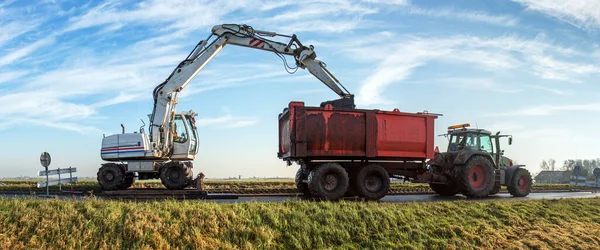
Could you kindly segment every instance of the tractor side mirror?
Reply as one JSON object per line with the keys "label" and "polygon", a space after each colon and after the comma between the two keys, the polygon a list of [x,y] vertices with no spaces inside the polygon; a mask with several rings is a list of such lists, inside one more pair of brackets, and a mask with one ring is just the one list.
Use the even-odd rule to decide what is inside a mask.
{"label": "tractor side mirror", "polygon": [[512,137],[509,137],[508,144],[511,145],[512,143]]}

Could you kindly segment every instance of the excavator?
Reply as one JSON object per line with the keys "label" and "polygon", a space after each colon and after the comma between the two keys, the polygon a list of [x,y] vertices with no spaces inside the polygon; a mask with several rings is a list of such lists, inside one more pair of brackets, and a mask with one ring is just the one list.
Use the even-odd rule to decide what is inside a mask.
{"label": "excavator", "polygon": [[[198,152],[199,140],[195,120],[197,113],[192,110],[178,113],[175,112],[178,101],[177,94],[183,90],[190,82],[227,44],[235,45],[274,53],[282,59],[288,73],[293,73],[299,68],[307,70],[337,94],[341,98],[322,102],[321,107],[328,105],[342,109],[355,109],[354,96],[326,69],[326,65],[317,59],[313,45],[306,46],[301,43],[295,34],[291,35],[279,34],[275,32],[256,30],[247,24],[224,24],[214,26],[208,38],[199,42],[184,60],[180,62],[170,75],[161,83],[156,86],[153,92],[154,103],[152,112],[149,116],[149,132],[145,133],[143,124],[138,132],[126,133],[122,124],[122,133],[104,136],[102,140],[101,157],[106,162],[102,164],[97,173],[97,179],[103,190],[120,190],[130,188],[136,180],[159,179],[167,189],[183,189],[194,185],[193,162]],[[284,55],[295,58],[296,67],[290,67],[287,63]],[[290,41],[285,43],[268,39],[266,37],[284,37]]]}

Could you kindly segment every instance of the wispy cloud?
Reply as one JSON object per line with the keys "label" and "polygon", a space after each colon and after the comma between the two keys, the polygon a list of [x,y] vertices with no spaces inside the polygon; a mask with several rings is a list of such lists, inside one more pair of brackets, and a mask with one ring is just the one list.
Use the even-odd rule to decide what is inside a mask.
{"label": "wispy cloud", "polygon": [[565,22],[581,29],[588,30],[600,28],[600,17],[599,4],[597,0],[521,0],[512,0],[521,4],[529,10],[536,11],[549,15],[563,22]]}
{"label": "wispy cloud", "polygon": [[421,15],[438,18],[446,18],[458,20],[462,20],[475,22],[486,23],[494,25],[505,26],[513,26],[517,25],[519,21],[517,17],[506,15],[493,15],[480,11],[467,11],[451,9],[425,9],[414,6],[408,6],[404,11],[405,13],[413,15]]}
{"label": "wispy cloud", "polygon": [[483,115],[489,117],[495,117],[518,116],[546,116],[555,114],[559,112],[566,112],[564,111],[577,112],[585,111],[594,112],[600,112],[600,103],[588,103],[586,104],[580,104],[558,105],[544,105],[532,107],[528,107],[507,112],[501,113],[492,113]]}
{"label": "wispy cloud", "polygon": [[526,87],[535,89],[540,90],[546,91],[557,95],[571,95],[573,92],[570,90],[563,90],[552,88],[536,85],[527,85]]}
{"label": "wispy cloud", "polygon": [[512,86],[496,82],[492,79],[488,78],[441,78],[439,79],[432,79],[431,82],[441,84],[455,88],[456,87],[460,88],[474,90],[478,90],[476,89],[503,93],[516,93],[524,91],[519,88]]}
{"label": "wispy cloud", "polygon": [[[386,33],[385,37],[381,35],[379,41],[371,41],[371,46],[367,47],[357,46],[357,42],[351,41],[342,46],[352,60],[361,63],[376,63],[376,67],[368,77],[362,81],[357,98],[357,104],[366,106],[391,103],[382,94],[387,86],[395,82],[400,82],[412,76],[414,70],[430,62],[446,63],[454,67],[461,66],[486,72],[503,72],[508,75],[514,75],[518,73],[532,74],[543,79],[566,81],[576,81],[600,72],[600,65],[580,62],[581,58],[590,61],[590,56],[574,49],[553,44],[542,34],[533,39],[524,39],[513,35],[494,38],[488,38],[472,36],[456,36],[443,38],[431,37],[398,36],[392,33]],[[480,83],[471,83],[494,91],[509,92],[514,92],[520,89],[508,86],[502,89],[487,81]]]}
{"label": "wispy cloud", "polygon": [[202,118],[196,119],[197,126],[202,127],[208,127],[229,128],[238,128],[250,126],[257,124],[260,121],[256,118],[238,117],[229,114],[227,115],[218,117],[208,118]]}

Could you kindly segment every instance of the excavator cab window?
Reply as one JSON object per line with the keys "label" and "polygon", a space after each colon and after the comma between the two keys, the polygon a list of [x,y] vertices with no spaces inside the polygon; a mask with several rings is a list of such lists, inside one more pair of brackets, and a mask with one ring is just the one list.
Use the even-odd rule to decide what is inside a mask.
{"label": "excavator cab window", "polygon": [[187,142],[188,138],[188,134],[187,127],[183,120],[181,116],[177,116],[174,118],[175,124],[173,129],[174,133],[174,136],[173,141],[179,143],[183,143]]}

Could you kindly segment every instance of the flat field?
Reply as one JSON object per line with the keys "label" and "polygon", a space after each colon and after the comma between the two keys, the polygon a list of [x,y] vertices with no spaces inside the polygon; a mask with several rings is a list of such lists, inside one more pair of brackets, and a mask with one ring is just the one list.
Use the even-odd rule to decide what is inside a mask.
{"label": "flat field", "polygon": [[471,249],[475,248],[492,249],[592,249],[600,245],[600,198],[526,201],[484,201],[478,202],[464,201],[413,203],[349,202],[322,202],[300,201],[275,203],[259,202],[223,204],[201,201],[126,202],[99,200],[0,199],[0,249],[9,249],[196,249],[433,249]]}

